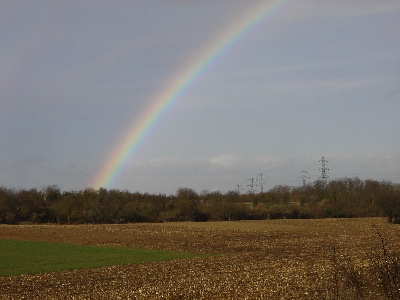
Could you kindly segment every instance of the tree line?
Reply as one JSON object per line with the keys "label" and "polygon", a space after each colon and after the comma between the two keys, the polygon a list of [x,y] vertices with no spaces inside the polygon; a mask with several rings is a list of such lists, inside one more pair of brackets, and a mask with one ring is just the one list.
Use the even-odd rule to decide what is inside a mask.
{"label": "tree line", "polygon": [[230,191],[224,194],[218,191],[211,192],[205,191],[198,193],[190,188],[179,188],[174,195],[139,193],[126,190],[100,188],[100,189],[87,188],[80,191],[63,191],[57,186],[51,186],[41,189],[18,190],[0,187],[0,223],[7,224],[36,223],[49,223],[68,224],[93,223],[161,222],[184,221],[213,221],[255,219],[300,218],[323,218],[364,217],[386,216],[389,222],[400,223],[400,185],[388,181],[362,180],[358,178],[344,178],[327,182],[318,180],[303,187],[295,187],[284,185],[278,185],[263,193],[254,193],[240,194],[235,191]]}

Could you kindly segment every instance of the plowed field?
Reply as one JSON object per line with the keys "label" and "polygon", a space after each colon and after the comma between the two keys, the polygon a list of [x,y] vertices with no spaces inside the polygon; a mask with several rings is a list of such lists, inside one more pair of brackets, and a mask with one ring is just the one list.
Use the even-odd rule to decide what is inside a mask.
{"label": "plowed field", "polygon": [[[375,218],[366,219],[278,220],[228,222],[103,225],[0,225],[0,238],[68,242],[80,244],[109,245],[117,245],[216,254],[205,257],[165,262],[148,263],[136,265],[106,267],[97,269],[55,272],[46,274],[0,277],[0,299],[330,299],[334,298],[332,279],[342,282],[340,272],[334,268],[340,259],[351,260],[353,266],[363,272],[368,269],[368,257],[380,249],[380,240],[371,224],[375,224],[391,250],[400,250],[400,226],[387,224],[385,219]],[[382,296],[373,289],[365,288],[364,299],[378,299]],[[340,282],[340,292],[344,299],[347,291]]]}

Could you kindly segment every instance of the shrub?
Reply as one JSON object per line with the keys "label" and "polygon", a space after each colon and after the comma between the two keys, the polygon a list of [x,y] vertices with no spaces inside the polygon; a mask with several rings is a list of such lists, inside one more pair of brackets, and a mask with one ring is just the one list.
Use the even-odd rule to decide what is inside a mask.
{"label": "shrub", "polygon": [[357,264],[348,254],[339,254],[337,246],[332,246],[331,265],[331,272],[326,288],[326,298],[331,299],[386,299],[391,300],[400,299],[400,257],[394,250],[388,249],[389,242],[377,228],[375,224],[372,225],[378,243],[366,254],[367,260],[362,264]]}

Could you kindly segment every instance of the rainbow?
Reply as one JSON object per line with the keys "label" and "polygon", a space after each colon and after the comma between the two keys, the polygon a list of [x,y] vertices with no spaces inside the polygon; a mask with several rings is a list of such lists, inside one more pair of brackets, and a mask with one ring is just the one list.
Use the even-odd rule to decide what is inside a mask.
{"label": "rainbow", "polygon": [[215,62],[222,58],[223,54],[254,28],[279,9],[287,1],[283,0],[269,0],[257,5],[252,9],[240,20],[224,31],[211,43],[204,49],[168,84],[166,89],[161,92],[141,116],[141,117],[133,122],[102,167],[91,182],[90,186],[96,188],[102,187],[109,188],[121,172],[127,160],[137,154],[139,147],[149,135],[154,130],[161,119],[193,84],[198,79],[207,72]]}

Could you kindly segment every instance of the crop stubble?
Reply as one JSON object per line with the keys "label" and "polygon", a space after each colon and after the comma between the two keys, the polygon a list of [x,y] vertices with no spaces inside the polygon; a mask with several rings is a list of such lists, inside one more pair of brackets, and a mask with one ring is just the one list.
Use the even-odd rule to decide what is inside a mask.
{"label": "crop stubble", "polygon": [[[82,244],[107,245],[116,245],[217,254],[212,256],[166,262],[147,263],[138,265],[116,266],[87,270],[62,271],[44,274],[0,277],[0,299],[214,299],[314,299],[329,298],[328,290],[332,280],[332,248],[335,247],[338,257],[350,257],[361,265],[365,263],[367,253],[378,244],[371,225],[375,223],[389,241],[399,240],[400,234],[396,226],[386,224],[384,219],[367,219],[280,220],[225,222],[104,225],[38,225],[0,226],[0,238],[6,238],[70,242]],[[374,299],[376,295],[370,294],[369,298]]]}

